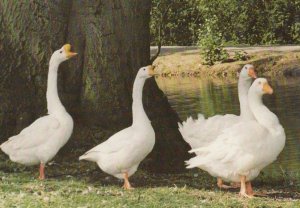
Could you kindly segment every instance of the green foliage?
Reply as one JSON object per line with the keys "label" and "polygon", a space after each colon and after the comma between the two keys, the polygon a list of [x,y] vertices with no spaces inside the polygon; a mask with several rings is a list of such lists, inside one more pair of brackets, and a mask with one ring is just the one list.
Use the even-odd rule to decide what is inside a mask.
{"label": "green foliage", "polygon": [[292,32],[292,34],[291,35],[293,40],[297,40],[295,42],[299,43],[300,41],[300,22],[299,22],[295,23],[295,24],[291,26]]}
{"label": "green foliage", "polygon": [[266,29],[269,34],[274,38],[270,40],[270,43],[286,43],[290,44],[295,43],[300,43],[299,35],[300,13],[300,1],[298,0],[291,1],[281,0],[276,0],[265,3],[266,15],[266,21],[268,21],[268,26]]}
{"label": "green foliage", "polygon": [[223,46],[224,41],[222,37],[222,33],[218,33],[218,28],[216,24],[216,19],[208,19],[205,23],[201,29],[199,33],[199,43],[198,43],[201,48],[201,54],[204,60],[204,64],[212,65],[216,62],[218,61],[222,61],[227,59],[229,55]]}
{"label": "green foliage", "polygon": [[[199,26],[203,19],[200,12],[198,8],[199,0],[152,0],[151,20],[150,24],[151,40],[151,45],[156,45],[161,35],[161,39],[162,45],[192,45],[197,43],[198,37],[198,32]],[[161,26],[161,32],[159,30]]]}
{"label": "green foliage", "polygon": [[234,58],[233,56],[234,60],[239,61],[245,61],[249,59],[250,59],[250,57],[248,53],[244,51],[235,51],[234,54]]}
{"label": "green foliage", "polygon": [[203,37],[196,35],[198,30],[206,27],[213,20],[219,34],[220,32],[224,41],[236,44],[296,44],[300,43],[300,0],[246,0],[213,0],[215,1],[207,0],[178,0],[174,1],[168,0],[153,0],[152,14],[151,19],[151,31],[152,45],[157,37],[157,31],[155,30],[160,22],[160,15],[169,8],[166,16],[164,20],[162,29],[163,45],[194,45],[197,41],[197,37]]}

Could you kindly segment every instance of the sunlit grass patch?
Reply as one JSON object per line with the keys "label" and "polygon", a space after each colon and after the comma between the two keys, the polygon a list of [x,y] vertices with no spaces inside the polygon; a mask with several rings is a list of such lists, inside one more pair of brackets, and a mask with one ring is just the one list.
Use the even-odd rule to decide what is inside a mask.
{"label": "sunlit grass patch", "polygon": [[[289,193],[286,189],[276,182],[272,185],[270,180],[267,184],[263,177],[258,180],[254,190],[261,192],[265,192],[268,197],[257,197],[253,199],[243,199],[238,196],[238,190],[224,191],[217,188],[215,183],[215,179],[200,171],[198,171],[182,174],[150,174],[139,170],[132,178],[132,183],[136,188],[131,191],[125,191],[121,188],[122,182],[104,174],[98,169],[90,171],[80,172],[76,174],[72,175],[67,174],[56,177],[55,166],[48,167],[49,173],[53,176],[43,181],[37,180],[36,167],[21,169],[17,166],[13,168],[14,164],[10,164],[12,169],[17,171],[6,172],[0,171],[0,207],[293,207],[300,206],[299,197],[299,193]],[[294,186],[289,189],[293,192],[297,191]],[[71,167],[78,167],[79,164],[72,164]],[[90,164],[85,162],[83,165]]]}

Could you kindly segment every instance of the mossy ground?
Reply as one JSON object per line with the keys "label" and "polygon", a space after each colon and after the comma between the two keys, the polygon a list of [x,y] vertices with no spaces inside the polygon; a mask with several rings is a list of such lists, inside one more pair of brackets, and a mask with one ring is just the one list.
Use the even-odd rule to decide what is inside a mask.
{"label": "mossy ground", "polygon": [[5,156],[1,154],[0,171],[0,207],[92,207],[300,207],[300,188],[299,179],[292,178],[282,175],[275,178],[266,177],[262,174],[258,179],[253,182],[256,192],[264,193],[266,196],[258,196],[252,199],[246,199],[238,197],[238,189],[230,190],[218,190],[215,179],[205,173],[198,170],[181,174],[153,174],[144,172],[140,170],[130,179],[135,189],[130,191],[125,191],[121,188],[122,182],[103,173],[94,163],[86,162],[76,162],[69,163],[70,159],[66,158],[59,162],[55,163],[50,163],[46,169],[47,178],[44,182],[37,179],[38,173],[38,167],[26,167],[18,165],[7,160]]}

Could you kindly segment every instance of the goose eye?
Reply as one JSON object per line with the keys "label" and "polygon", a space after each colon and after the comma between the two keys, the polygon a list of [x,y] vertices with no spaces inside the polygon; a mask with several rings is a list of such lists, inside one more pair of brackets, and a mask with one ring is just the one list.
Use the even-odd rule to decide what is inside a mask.
{"label": "goose eye", "polygon": [[261,85],[261,81],[259,81],[258,84]]}
{"label": "goose eye", "polygon": [[62,51],[59,52],[62,53]]}
{"label": "goose eye", "polygon": [[147,69],[144,68],[143,70],[145,71]]}

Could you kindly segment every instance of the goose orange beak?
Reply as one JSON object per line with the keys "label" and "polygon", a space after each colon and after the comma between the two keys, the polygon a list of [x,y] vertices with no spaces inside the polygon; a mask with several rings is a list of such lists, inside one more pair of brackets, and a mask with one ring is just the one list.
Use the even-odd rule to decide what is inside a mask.
{"label": "goose orange beak", "polygon": [[153,76],[157,74],[154,72],[154,68],[156,68],[152,65],[149,65],[148,68],[148,74],[149,76]]}
{"label": "goose orange beak", "polygon": [[263,86],[263,92],[267,94],[273,94],[273,90],[269,84],[268,83],[264,83]]}
{"label": "goose orange beak", "polygon": [[71,45],[69,44],[65,44],[63,47],[65,51],[66,55],[66,56],[68,59],[73,57],[77,55],[77,53],[71,51]]}
{"label": "goose orange beak", "polygon": [[248,75],[253,78],[257,78],[256,72],[255,72],[254,68],[250,68],[248,71]]}

